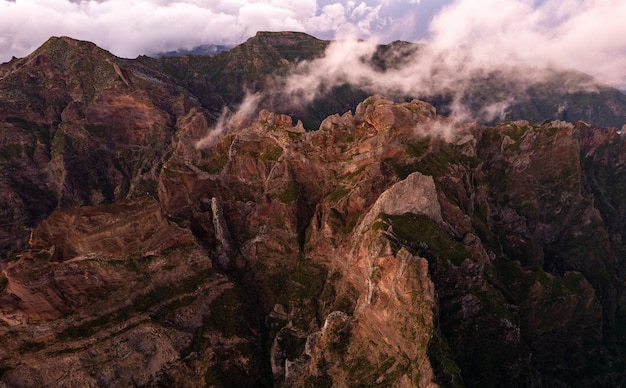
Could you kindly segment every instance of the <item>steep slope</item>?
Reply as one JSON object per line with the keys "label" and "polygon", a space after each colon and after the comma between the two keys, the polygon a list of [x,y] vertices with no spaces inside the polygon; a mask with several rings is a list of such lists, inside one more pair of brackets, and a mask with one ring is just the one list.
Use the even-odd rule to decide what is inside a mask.
{"label": "steep slope", "polygon": [[213,269],[210,260],[189,231],[167,221],[154,199],[121,200],[115,204],[56,212],[34,231],[31,249],[23,253],[3,271],[4,284],[0,304],[2,308],[2,350],[0,354],[2,382],[8,386],[91,386],[150,385],[156,382],[169,385],[203,385],[213,373],[230,374],[233,383],[242,386],[250,385],[263,375],[259,360],[259,332],[243,289]]}
{"label": "steep slope", "polygon": [[286,32],[260,32],[246,42],[227,51],[210,56],[190,55],[179,57],[162,57],[157,59],[146,57],[137,58],[139,62],[167,74],[179,84],[196,95],[207,109],[220,113],[223,105],[227,106],[234,110],[242,101],[247,93],[264,93],[263,107],[268,109],[279,110],[303,121],[307,129],[316,129],[328,115],[354,109],[357,103],[367,97],[366,93],[346,85],[335,88],[329,94],[307,106],[293,105],[278,92],[274,76],[285,76],[299,61],[317,59],[323,55],[330,42],[317,39],[304,33]]}
{"label": "steep slope", "polygon": [[[123,61],[87,42],[55,37],[30,56],[0,67],[1,222],[4,253],[0,258],[0,383],[9,386],[145,385],[154,386],[505,386],[621,386],[625,384],[626,316],[624,244],[623,136],[614,129],[602,129],[586,123],[507,121],[490,127],[457,123],[436,114],[435,108],[422,100],[395,103],[377,95],[360,102],[352,112],[327,117],[316,131],[308,132],[290,116],[262,110],[254,117],[235,117],[222,133],[211,131],[222,102],[200,102],[161,71],[142,65],[143,61]],[[283,57],[298,41],[293,35],[260,34],[258,38]],[[261,51],[240,55],[244,64]],[[258,63],[264,73],[273,65]]]}
{"label": "steep slope", "polygon": [[[144,199],[56,212],[33,231],[30,248],[4,266],[2,278],[2,379],[8,384],[28,385],[35,382],[119,384],[189,384],[228,385],[233,375],[241,376],[240,385],[301,385],[492,386],[507,384],[538,386],[621,385],[624,381],[624,281],[620,256],[622,227],[604,207],[620,195],[619,186],[596,186],[592,178],[606,175],[604,151],[623,144],[616,132],[583,124],[508,122],[495,127],[461,126],[436,115],[433,107],[419,101],[398,104],[373,96],[360,104],[354,114],[330,116],[316,132],[306,132],[288,116],[262,111],[257,120],[245,122],[204,149],[193,146],[203,134],[199,125],[183,124],[159,176],[158,201]],[[85,374],[58,376],[71,362],[80,364]],[[594,197],[607,198],[596,208]],[[449,137],[439,137],[445,127]]]}
{"label": "steep slope", "polygon": [[[602,147],[618,146],[615,130],[602,130],[580,122],[574,125],[556,121],[538,125],[513,121],[494,127],[462,127],[434,116],[434,109],[421,102],[394,104],[381,98],[369,98],[352,114],[328,117],[317,132],[304,133],[286,117],[263,112],[258,120],[223,138],[213,148],[174,155],[164,168],[173,174],[162,175],[160,197],[168,213],[190,219],[197,230],[211,230],[205,205],[213,197],[220,198],[234,248],[223,267],[257,291],[261,310],[271,318],[267,332],[274,339],[272,363],[275,380],[288,384],[310,381],[414,384],[420,375],[444,385],[492,386],[510,383],[535,386],[617,384],[623,382],[621,352],[623,348],[624,278],[614,270],[623,266],[620,256],[622,230],[605,223],[614,216],[594,206],[593,192],[586,189],[587,164],[594,150],[581,140],[593,135]],[[318,342],[316,338],[333,324],[338,326],[331,340]],[[456,135],[445,140],[438,133],[454,124]],[[206,240],[208,248],[216,251],[225,243]],[[611,196],[619,196],[619,187],[603,187]],[[220,150],[228,151],[228,159],[218,157]],[[423,268],[421,256],[428,261],[428,273]],[[182,197],[179,187],[188,188]],[[417,348],[406,349],[407,341]],[[431,281],[436,294],[429,293]]]}
{"label": "steep slope", "polygon": [[135,65],[130,70],[123,61],[90,43],[64,38],[52,38],[27,58],[16,59],[0,67],[0,185],[0,251],[4,254],[23,244],[28,235],[27,229],[34,226],[58,207],[108,203],[118,199],[155,192],[160,167],[167,154],[180,117],[190,114],[200,106],[189,94],[164,78],[157,78],[154,71]]}
{"label": "steep slope", "polygon": [[[221,109],[220,101],[233,109],[244,99],[246,91],[264,93],[264,108],[287,114],[302,121],[308,130],[315,130],[327,116],[355,109],[356,105],[369,95],[381,91],[363,90],[364,85],[340,84],[305,106],[294,106],[288,97],[280,97],[273,77],[286,75],[294,66],[302,61],[323,57],[330,43],[302,33],[282,32],[259,32],[256,36],[228,51],[210,56],[189,55],[181,57],[139,58],[139,62],[168,74],[178,83],[196,95],[207,109]],[[483,123],[494,124],[500,120],[527,120],[533,122],[555,119],[573,121],[582,120],[598,126],[621,128],[626,122],[626,96],[618,90],[599,84],[587,75],[572,71],[553,69],[516,68],[505,71],[475,71],[457,82],[452,90],[442,90],[434,96],[418,92],[394,96],[397,100],[418,98],[432,103],[441,114],[450,114],[453,105],[461,103],[467,108],[470,118]],[[361,59],[379,71],[399,68],[419,59],[424,46],[398,41],[385,45],[380,45],[372,57]],[[497,114],[490,108],[504,104],[507,109]]]}

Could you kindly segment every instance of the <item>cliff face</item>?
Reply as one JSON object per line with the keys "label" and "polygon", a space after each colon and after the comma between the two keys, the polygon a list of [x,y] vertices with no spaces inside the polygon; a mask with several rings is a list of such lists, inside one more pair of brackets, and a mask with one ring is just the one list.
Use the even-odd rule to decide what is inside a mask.
{"label": "cliff face", "polygon": [[120,199],[155,194],[160,169],[170,150],[171,142],[180,118],[194,115],[205,116],[204,112],[193,108],[199,106],[194,97],[172,84],[161,81],[152,70],[135,66],[130,71],[123,61],[90,43],[64,38],[52,38],[28,57],[5,64],[0,71],[0,180],[0,213],[2,220],[0,227],[0,252],[7,255],[17,247],[23,248],[28,235],[26,228],[32,228],[57,207],[104,204]]}
{"label": "cliff face", "polygon": [[[288,32],[260,32],[236,48],[210,56],[187,55],[178,57],[138,58],[139,63],[167,74],[177,83],[198,97],[205,109],[219,113],[223,104],[235,109],[249,91],[263,94],[265,107],[276,112],[285,113],[303,122],[306,130],[315,130],[327,116],[352,110],[369,95],[382,92],[370,88],[366,79],[362,84],[341,83],[323,86],[328,89],[308,104],[294,103],[292,96],[281,95],[276,84],[276,77],[288,74],[304,61],[310,61],[324,57],[331,41],[320,40],[302,33]],[[626,113],[626,96],[616,89],[597,83],[588,75],[571,71],[539,69],[530,67],[504,70],[476,71],[448,88],[438,85],[431,92],[422,91],[420,95],[399,93],[393,99],[406,101],[415,98],[430,102],[442,114],[448,115],[460,103],[469,116],[486,124],[494,125],[500,120],[526,120],[540,122],[547,119],[573,121],[581,120],[602,127],[623,127]],[[358,59],[364,65],[384,78],[387,71],[397,71],[394,77],[406,77],[411,74],[408,64],[420,61],[421,55],[427,55],[427,47],[409,42],[398,41],[383,45],[379,45],[370,57],[366,55]],[[442,76],[435,65],[431,79],[424,82],[453,82]],[[494,112],[494,108],[501,110],[502,117]],[[318,90],[308,90],[304,92],[314,94]]]}
{"label": "cliff face", "polygon": [[[623,353],[626,348],[623,245],[623,151],[626,141],[616,130],[597,128],[583,123],[506,121],[496,126],[462,125],[437,115],[433,106],[418,100],[398,104],[377,96],[366,98],[351,112],[327,117],[316,131],[307,132],[290,117],[263,110],[256,117],[233,120],[225,133],[212,132],[215,118],[194,98],[161,73],[113,57],[91,45],[62,38],[51,40],[46,48],[1,67],[2,105],[2,234],[6,254],[0,264],[0,381],[7,386],[165,385],[170,386],[424,386],[619,386],[625,384]],[[69,72],[67,66],[86,60],[93,72]],[[96,82],[91,90],[79,82]]]}

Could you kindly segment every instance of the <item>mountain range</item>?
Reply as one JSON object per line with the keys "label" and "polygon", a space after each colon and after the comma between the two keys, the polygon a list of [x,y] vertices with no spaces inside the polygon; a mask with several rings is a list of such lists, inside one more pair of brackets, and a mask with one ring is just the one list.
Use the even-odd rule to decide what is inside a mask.
{"label": "mountain range", "polygon": [[[462,122],[448,118],[455,91],[428,96],[379,96],[361,85],[340,84],[302,106],[275,91],[277,77],[288,76],[299,63],[323,57],[330,43],[301,33],[260,33],[237,48],[211,55],[118,58],[93,44],[68,38],[52,38],[31,54],[0,66],[0,384],[6,386],[307,386],[482,387],[486,386],[571,387],[623,386],[626,382],[625,364],[626,338],[626,245],[626,140],[620,131],[626,116],[626,96],[573,71],[552,71],[544,81],[521,90],[502,73],[475,74],[461,99],[477,119],[485,102],[513,97],[504,117]],[[423,49],[418,45],[398,41],[378,48],[368,60],[382,72]],[[256,109],[241,110],[250,94],[257,96]],[[586,84],[586,90],[560,87],[569,83]]]}

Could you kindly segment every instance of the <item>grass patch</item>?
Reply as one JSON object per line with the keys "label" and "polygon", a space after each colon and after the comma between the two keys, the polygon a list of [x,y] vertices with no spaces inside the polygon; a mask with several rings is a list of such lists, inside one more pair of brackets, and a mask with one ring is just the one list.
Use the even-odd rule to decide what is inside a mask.
{"label": "grass patch", "polygon": [[73,139],[61,131],[57,131],[54,136],[52,140],[51,149],[53,153],[61,154],[61,153],[73,151],[74,148]]}
{"label": "grass patch", "polygon": [[202,162],[195,166],[201,170],[211,174],[216,174],[222,171],[228,162],[229,160],[229,149],[234,140],[234,136],[228,135],[223,138],[213,147],[200,150],[202,158]]}
{"label": "grass patch", "polygon": [[337,186],[337,187],[334,191],[329,194],[327,198],[329,202],[333,203],[337,202],[351,192],[350,191],[350,190],[342,186]]}
{"label": "grass patch", "polygon": [[[442,143],[426,157],[422,158],[417,166],[417,170],[426,175],[429,175],[435,177],[440,177],[446,175],[449,171],[451,165],[458,164],[464,164],[462,159],[463,157],[454,149],[453,145],[446,143]],[[466,164],[472,164],[469,159]]]}
{"label": "grass patch", "polygon": [[359,175],[365,170],[367,166],[363,165],[365,166],[362,166],[355,171],[351,173],[346,174],[343,178],[344,179],[351,180],[358,176]]}
{"label": "grass patch", "polygon": [[85,125],[85,129],[89,132],[90,135],[93,135],[99,137],[105,137],[108,135],[109,131],[109,127],[102,125]]}
{"label": "grass patch", "polygon": [[281,156],[282,156],[283,150],[280,146],[274,146],[269,149],[263,153],[261,154],[259,158],[263,161],[278,161]]}
{"label": "grass patch", "polygon": [[507,135],[513,140],[518,143],[526,133],[530,127],[528,126],[520,126],[513,124],[511,124],[507,129],[503,131],[505,135]]}
{"label": "grass patch", "polygon": [[40,260],[47,260],[51,258],[50,252],[44,250],[38,252],[33,255],[34,258]]}
{"label": "grass patch", "polygon": [[382,215],[382,220],[392,226],[393,233],[402,241],[415,248],[426,257],[430,259],[440,258],[448,260],[456,265],[460,265],[464,259],[468,258],[470,254],[463,244],[453,239],[437,224],[425,215],[408,213],[401,215]]}
{"label": "grass patch", "polygon": [[280,347],[285,353],[286,358],[290,360],[294,360],[298,358],[304,351],[306,342],[306,338],[298,337],[294,335],[289,331],[287,331],[279,338],[278,342]]}
{"label": "grass patch", "polygon": [[311,321],[315,319],[319,309],[319,297],[324,290],[327,273],[325,268],[317,265],[308,259],[303,259],[299,264],[295,271],[289,275],[279,295],[278,302],[292,312],[292,322],[295,327],[303,330],[307,330]]}
{"label": "grass patch", "polygon": [[334,386],[332,378],[326,374],[318,376],[307,376],[304,381],[304,387],[309,388],[330,388]]}
{"label": "grass patch", "polygon": [[[215,271],[212,269],[208,269],[197,273],[197,274],[178,283],[170,285],[163,285],[136,297],[131,304],[125,306],[113,312],[75,326],[71,326],[56,335],[59,340],[68,340],[89,337],[102,328],[121,323],[129,319],[133,315],[146,312],[153,307],[168,299],[175,297],[176,295],[188,293],[195,291],[200,284]],[[175,301],[167,305],[174,309],[180,301]],[[166,305],[157,311],[160,314],[165,314]]]}
{"label": "grass patch", "polygon": [[282,192],[278,194],[277,199],[284,204],[288,204],[293,202],[297,199],[300,189],[300,187],[297,182],[291,181],[287,183],[286,187],[284,187]]}
{"label": "grass patch", "polygon": [[402,164],[398,163],[393,159],[389,158],[384,160],[384,163],[388,165],[401,180],[405,179],[412,173],[419,170],[419,163],[416,162],[407,164]]}
{"label": "grass patch", "polygon": [[287,131],[287,134],[290,140],[295,141],[297,141],[301,140],[303,134],[299,132],[297,132]]}
{"label": "grass patch", "polygon": [[195,165],[199,169],[210,174],[216,174],[222,171],[225,166],[229,160],[227,153],[223,152],[215,152],[207,159],[205,164]]}
{"label": "grass patch", "polygon": [[12,124],[17,127],[29,133],[33,133],[36,137],[41,143],[46,145],[50,145],[50,125],[46,124],[41,124],[23,119],[15,117],[5,117],[5,122]]}
{"label": "grass patch", "polygon": [[0,158],[5,159],[11,160],[12,159],[16,159],[21,158],[22,154],[26,152],[26,147],[20,144],[9,144],[3,147],[0,147]]}
{"label": "grass patch", "polygon": [[428,149],[430,145],[431,139],[430,137],[426,137],[426,138],[419,140],[410,141],[404,144],[404,148],[406,152],[409,156],[416,157],[420,157],[425,154]]}

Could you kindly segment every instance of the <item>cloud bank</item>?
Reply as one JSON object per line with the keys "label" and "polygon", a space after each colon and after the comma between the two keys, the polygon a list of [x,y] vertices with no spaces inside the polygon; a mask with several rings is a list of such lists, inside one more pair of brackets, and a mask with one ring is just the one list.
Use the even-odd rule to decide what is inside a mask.
{"label": "cloud bank", "polygon": [[413,13],[417,11],[415,0],[358,1],[274,0],[127,0],[22,0],[8,1],[0,0],[0,62],[8,61],[12,56],[26,56],[51,36],[68,36],[78,39],[91,41],[119,56],[127,57],[193,47],[203,44],[232,44],[241,43],[259,31],[294,31],[305,32],[324,38],[349,35],[364,37],[391,35],[386,32],[392,23],[402,19],[388,12],[398,12],[398,7],[409,7],[407,11]]}
{"label": "cloud bank", "polygon": [[[233,44],[240,43],[260,30],[281,31],[301,31],[326,39],[360,38],[375,43],[385,43],[397,39],[425,42],[453,68],[466,60],[465,68],[504,66],[524,64],[539,67],[558,67],[573,68],[589,74],[608,84],[626,91],[626,2],[621,0],[450,0],[127,0],[0,0],[0,61],[7,61],[13,56],[26,56],[51,36],[65,35],[93,42],[119,56],[127,57],[192,47],[202,44]],[[366,74],[364,82],[376,83],[369,77],[376,74]],[[344,58],[350,67],[352,58]],[[424,66],[435,65],[426,61]],[[354,46],[357,51],[366,49]],[[425,77],[420,82],[430,82]]]}
{"label": "cloud bank", "polygon": [[[450,114],[460,121],[477,120],[486,122],[504,118],[509,106],[518,100],[527,98],[527,89],[541,84],[559,93],[571,93],[581,91],[597,91],[592,79],[573,74],[556,82],[554,77],[559,70],[573,69],[588,74],[603,83],[626,90],[626,23],[626,2],[604,0],[564,1],[485,0],[478,3],[472,0],[457,0],[441,9],[430,24],[430,39],[416,52],[396,52],[396,57],[387,58],[390,68],[383,70],[371,63],[379,43],[375,40],[339,40],[330,45],[324,57],[310,62],[301,63],[284,83],[282,89],[297,104],[307,103],[334,87],[344,84],[355,85],[371,93],[380,93],[388,96],[425,98],[444,95],[450,99]],[[475,79],[501,86],[505,94],[482,96],[482,106],[467,106],[468,100],[478,101]]]}
{"label": "cloud bank", "polygon": [[555,1],[509,0],[483,0],[477,8],[477,1],[459,0],[443,8],[430,25],[431,43],[442,51],[452,51],[460,48],[471,51],[475,61],[483,61],[488,66],[500,64],[519,64],[573,68],[591,75],[605,83],[626,89],[626,8],[626,2],[619,0],[571,0]]}

